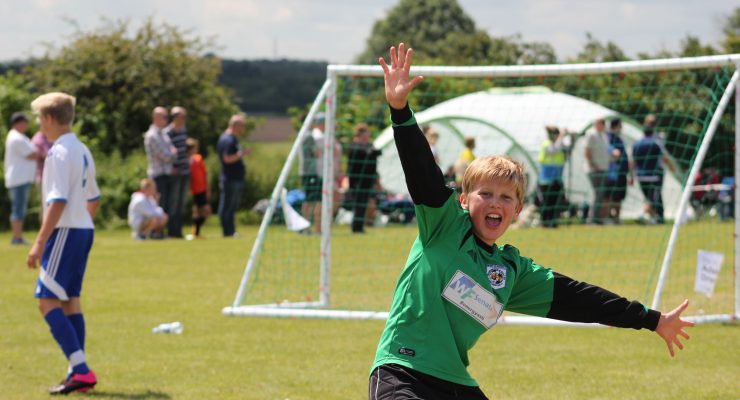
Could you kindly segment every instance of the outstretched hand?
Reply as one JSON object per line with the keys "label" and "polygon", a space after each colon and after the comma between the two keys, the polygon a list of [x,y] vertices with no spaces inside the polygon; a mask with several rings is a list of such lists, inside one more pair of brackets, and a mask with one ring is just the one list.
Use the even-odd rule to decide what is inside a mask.
{"label": "outstretched hand", "polygon": [[680,336],[687,340],[691,337],[684,331],[684,327],[691,327],[695,325],[695,323],[684,320],[680,318],[681,313],[688,307],[688,300],[684,300],[677,308],[666,314],[662,314],[655,332],[663,338],[668,348],[671,357],[674,357],[675,353],[673,347],[674,343],[679,349],[683,350],[684,347],[679,337]]}
{"label": "outstretched hand", "polygon": [[423,76],[418,76],[409,81],[409,73],[412,63],[412,58],[413,52],[411,48],[405,49],[404,43],[400,43],[397,52],[395,47],[390,47],[390,54],[391,64],[390,69],[383,57],[379,57],[379,63],[383,69],[384,73],[385,90],[386,98],[390,106],[395,109],[401,109],[405,107],[408,95],[418,83],[423,80]]}

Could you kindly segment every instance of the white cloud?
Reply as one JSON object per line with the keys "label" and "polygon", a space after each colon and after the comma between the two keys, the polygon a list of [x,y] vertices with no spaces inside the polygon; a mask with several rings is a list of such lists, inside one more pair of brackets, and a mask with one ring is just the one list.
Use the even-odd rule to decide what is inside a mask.
{"label": "white cloud", "polygon": [[58,0],[34,0],[33,3],[34,8],[37,8],[44,11],[49,11],[54,9],[61,2]]}
{"label": "white cloud", "polygon": [[278,22],[286,22],[293,21],[295,15],[293,9],[289,7],[284,6],[280,6],[274,14],[273,21]]}
{"label": "white cloud", "polygon": [[246,18],[251,19],[260,17],[263,10],[261,9],[259,1],[251,0],[212,0],[206,2],[204,9],[208,12],[209,16],[217,20],[220,18],[234,19],[235,18]]}

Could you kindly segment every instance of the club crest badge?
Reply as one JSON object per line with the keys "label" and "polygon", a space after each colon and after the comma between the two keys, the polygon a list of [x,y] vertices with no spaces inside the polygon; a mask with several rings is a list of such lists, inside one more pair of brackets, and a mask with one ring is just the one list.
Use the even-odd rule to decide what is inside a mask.
{"label": "club crest badge", "polygon": [[505,266],[497,265],[488,265],[486,268],[487,272],[487,276],[490,282],[493,289],[500,289],[506,286],[506,274],[507,270]]}

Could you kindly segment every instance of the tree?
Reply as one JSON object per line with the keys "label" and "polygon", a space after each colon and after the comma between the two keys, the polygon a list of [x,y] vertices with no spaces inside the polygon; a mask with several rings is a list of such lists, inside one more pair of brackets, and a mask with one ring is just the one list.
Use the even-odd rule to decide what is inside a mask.
{"label": "tree", "polygon": [[93,146],[106,153],[120,151],[123,156],[142,146],[142,134],[149,126],[153,107],[159,105],[168,107],[179,105],[188,109],[188,134],[198,138],[205,144],[213,143],[220,132],[225,129],[229,116],[237,111],[231,90],[216,83],[221,70],[220,59],[204,55],[213,45],[198,38],[191,38],[176,27],[165,24],[156,27],[151,18],[132,34],[126,21],[104,21],[104,27],[89,33],[77,32],[73,35],[71,42],[57,51],[52,51],[25,69],[24,73],[36,92],[65,91],[77,97],[77,122],[80,132]]}
{"label": "tree", "polygon": [[725,34],[725,38],[722,44],[725,52],[730,53],[740,53],[740,7],[736,7],[732,15],[727,16],[723,26],[723,33]]}
{"label": "tree", "polygon": [[554,49],[549,43],[541,42],[524,42],[521,35],[517,33],[508,37],[491,38],[493,46],[489,49],[488,56],[491,65],[521,65],[544,64],[553,64],[557,62],[557,58]]}
{"label": "tree", "polygon": [[614,43],[610,41],[603,43],[594,38],[591,33],[586,33],[587,41],[582,50],[573,61],[578,62],[604,62],[625,61],[629,60],[621,48],[620,48]]}
{"label": "tree", "polygon": [[699,38],[691,35],[687,35],[680,43],[680,50],[678,55],[682,57],[691,57],[713,55],[717,54],[717,52],[711,45],[707,44],[706,45],[702,44]]}
{"label": "tree", "polygon": [[[375,64],[379,56],[386,55],[390,44],[407,43],[417,51],[421,63],[425,60],[443,60],[448,63],[465,64],[482,60],[468,59],[476,56],[485,57],[487,53],[474,46],[470,47],[471,42],[486,45],[475,38],[482,38],[476,30],[474,22],[464,11],[455,0],[400,0],[398,4],[389,11],[386,17],[376,21],[367,42],[366,48],[357,58],[357,62],[364,64]],[[465,57],[449,58],[449,54],[459,54],[464,53]]]}

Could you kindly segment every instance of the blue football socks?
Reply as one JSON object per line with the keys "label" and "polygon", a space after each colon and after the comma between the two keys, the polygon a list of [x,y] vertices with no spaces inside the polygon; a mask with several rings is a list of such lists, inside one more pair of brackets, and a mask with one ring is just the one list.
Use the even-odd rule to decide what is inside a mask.
{"label": "blue football socks", "polygon": [[80,313],[76,314],[71,314],[66,316],[73,327],[77,335],[78,341],[80,347],[84,352],[85,346],[85,323],[84,319],[83,314]]}
{"label": "blue football socks", "polygon": [[75,329],[69,319],[64,314],[61,308],[55,308],[48,312],[44,317],[51,330],[52,335],[59,345],[67,358],[75,374],[85,374],[89,371],[82,348],[78,339]]}

